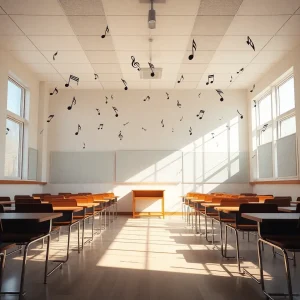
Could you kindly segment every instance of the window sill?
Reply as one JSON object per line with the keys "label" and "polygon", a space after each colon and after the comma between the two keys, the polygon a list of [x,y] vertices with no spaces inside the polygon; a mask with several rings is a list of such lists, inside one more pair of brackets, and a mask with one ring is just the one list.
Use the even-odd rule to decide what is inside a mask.
{"label": "window sill", "polygon": [[264,184],[300,184],[300,180],[277,180],[275,181],[258,181],[250,182],[251,185]]}
{"label": "window sill", "polygon": [[3,184],[22,184],[29,185],[27,184],[35,185],[33,184],[38,185],[45,185],[48,183],[46,182],[35,181],[25,180],[0,180],[0,185]]}

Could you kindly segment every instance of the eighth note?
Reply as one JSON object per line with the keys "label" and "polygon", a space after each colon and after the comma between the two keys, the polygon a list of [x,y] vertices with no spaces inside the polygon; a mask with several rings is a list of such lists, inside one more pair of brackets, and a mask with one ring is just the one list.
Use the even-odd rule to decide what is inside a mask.
{"label": "eighth note", "polygon": [[104,124],[100,124],[98,128],[99,131],[101,129],[102,131]]}
{"label": "eighth note", "polygon": [[115,113],[115,117],[118,117],[118,109],[116,107],[112,107]]}
{"label": "eighth note", "polygon": [[121,79],[125,87],[124,86],[124,90],[128,90],[127,82],[125,80]]}
{"label": "eighth note", "polygon": [[238,74],[243,72],[244,70],[244,68],[242,68],[236,73]]}
{"label": "eighth note", "polygon": [[72,109],[73,105],[76,105],[76,100],[74,96],[71,104],[70,107],[69,105],[67,109],[70,110]]}
{"label": "eighth note", "polygon": [[6,135],[9,133],[10,129],[8,128],[6,128]]}
{"label": "eighth note", "polygon": [[208,79],[206,83],[206,85],[212,84],[214,81],[214,75],[208,75]]}
{"label": "eighth note", "polygon": [[55,94],[53,93],[58,94],[58,90],[55,86],[55,90],[54,88],[53,92],[50,93],[51,96]]}
{"label": "eighth note", "polygon": [[47,122],[50,123],[51,121],[54,117],[54,115],[49,115]]}
{"label": "eighth note", "polygon": [[192,60],[194,57],[194,51],[198,50],[197,49],[197,45],[194,39],[193,38],[192,45],[192,53],[193,54],[189,55],[188,59],[189,57],[189,60]]}
{"label": "eighth note", "polygon": [[184,80],[184,76],[182,74],[180,78],[180,79],[176,82],[181,83],[182,80]]}
{"label": "eighth note", "polygon": [[169,95],[166,91],[167,99],[168,101],[169,99]]}
{"label": "eighth note", "polygon": [[148,96],[144,99],[142,100],[144,101],[148,100],[149,101],[150,100],[150,96]]}
{"label": "eighth note", "polygon": [[180,104],[179,100],[177,100],[177,107],[181,108],[181,102]]}
{"label": "eighth note", "polygon": [[122,125],[125,126],[129,124],[129,122],[127,122]]}
{"label": "eighth note", "polygon": [[215,136],[215,134],[214,133],[211,133],[213,140]]}
{"label": "eighth note", "polygon": [[200,110],[199,114],[198,114],[195,116],[200,118],[198,119],[202,119],[204,115],[205,111],[204,110]]}
{"label": "eighth note", "polygon": [[166,126],[164,124],[163,118],[161,121],[162,127]]}
{"label": "eighth note", "polygon": [[142,129],[143,131],[147,131],[147,128],[146,130],[143,126]]}
{"label": "eighth note", "polygon": [[218,89],[216,89],[216,91],[219,95],[221,98],[220,99],[221,103],[224,99],[222,95],[220,94],[224,94],[222,90]]}
{"label": "eighth note", "polygon": [[230,82],[232,82],[233,78],[231,75],[231,79]]}
{"label": "eighth note", "polygon": [[84,142],[83,145],[83,149],[87,148],[86,147]]}
{"label": "eighth note", "polygon": [[253,92],[255,88],[255,84],[254,83],[252,90],[250,90],[251,94]]}
{"label": "eighth note", "polygon": [[150,62],[148,62],[149,67],[151,70],[151,77],[154,77],[155,76],[154,69],[155,69],[154,65]]}
{"label": "eighth note", "polygon": [[104,38],[107,36],[105,35],[109,33],[109,27],[107,26],[105,30],[105,34],[100,37]]}
{"label": "eighth note", "polygon": [[70,81],[70,80],[74,80],[73,81],[77,82],[77,86],[79,82],[79,78],[73,75],[70,75],[69,78],[68,83],[65,84],[65,87],[69,87]]}
{"label": "eighth note", "polygon": [[100,115],[100,111],[97,107],[96,110],[98,113],[98,115]]}
{"label": "eighth note", "polygon": [[105,103],[108,104],[108,97],[106,96],[105,95],[106,101]]}
{"label": "eighth note", "polygon": [[183,115],[180,120],[181,122],[183,119]]}
{"label": "eighth note", "polygon": [[201,91],[198,95],[198,98],[202,97],[201,96]]}
{"label": "eighth note", "polygon": [[189,132],[190,135],[192,135],[192,127],[190,127]]}
{"label": "eighth note", "polygon": [[262,129],[262,132],[265,132],[268,126],[268,124],[265,124]]}
{"label": "eighth note", "polygon": [[74,135],[78,135],[81,130],[81,127],[78,123],[78,131],[74,133],[76,134]]}
{"label": "eighth note", "polygon": [[253,100],[254,104],[254,107],[256,107],[256,100]]}
{"label": "eighth note", "polygon": [[58,52],[57,50],[57,52],[53,54],[53,60],[55,60],[56,55],[57,57]]}
{"label": "eighth note", "polygon": [[94,78],[96,81],[99,77],[98,74],[94,73]]}
{"label": "eighth note", "polygon": [[255,51],[255,46],[253,42],[249,36],[248,35],[246,43],[251,46],[254,51]]}
{"label": "eighth note", "polygon": [[239,114],[241,119],[243,119],[243,115],[237,110],[238,114]]}

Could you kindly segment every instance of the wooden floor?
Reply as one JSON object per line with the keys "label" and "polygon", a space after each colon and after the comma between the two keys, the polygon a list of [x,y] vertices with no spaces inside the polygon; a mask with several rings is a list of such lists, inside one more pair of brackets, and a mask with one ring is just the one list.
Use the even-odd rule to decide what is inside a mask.
{"label": "wooden floor", "polygon": [[[72,252],[68,264],[49,277],[47,286],[43,284],[43,265],[44,251],[40,245],[30,251],[25,284],[26,294],[25,299],[42,300],[46,299],[65,300],[99,299],[112,300],[186,300],[225,300],[256,300],[265,299],[261,291],[260,286],[247,276],[240,276],[237,271],[236,261],[222,259],[219,249],[207,243],[204,237],[195,236],[185,225],[181,217],[171,217],[165,220],[155,219],[129,219],[125,217],[119,217],[102,236],[98,235],[92,243],[85,246],[83,253]],[[267,288],[281,292],[286,289],[282,257],[273,258],[270,248],[266,247],[264,252],[266,281]],[[13,290],[18,288],[21,263],[21,255],[8,256],[5,271],[3,290]],[[255,237],[251,235],[250,242],[241,238],[241,254],[244,258],[243,265],[249,268],[252,273],[258,274],[257,265],[257,257]],[[53,236],[51,247],[51,259],[61,258],[64,254],[63,250],[66,244],[65,234],[58,243]],[[300,274],[296,267],[291,266],[294,290],[299,286]],[[234,250],[234,243],[233,234],[230,234],[231,242],[230,251]],[[72,247],[76,247],[76,233],[74,232],[72,240]],[[1,299],[17,299],[13,296],[2,296]]]}

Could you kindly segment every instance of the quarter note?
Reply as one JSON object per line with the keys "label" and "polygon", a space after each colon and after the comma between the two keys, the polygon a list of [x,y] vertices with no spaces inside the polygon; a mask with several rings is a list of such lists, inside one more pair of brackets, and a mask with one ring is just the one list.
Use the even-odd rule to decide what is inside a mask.
{"label": "quarter note", "polygon": [[254,107],[256,107],[257,103],[256,105],[256,100],[253,100],[254,104]]}
{"label": "quarter note", "polygon": [[109,33],[109,27],[107,26],[105,30],[105,34],[100,37],[104,38],[107,36],[105,35]]}
{"label": "quarter note", "polygon": [[146,130],[143,126],[142,129],[143,131],[147,131],[147,128]]}
{"label": "quarter note", "polygon": [[169,99],[169,95],[166,91],[167,99],[168,101]]}
{"label": "quarter note", "polygon": [[54,91],[50,93],[51,97],[53,95],[55,94],[53,93],[58,94],[58,89],[56,88],[53,90]]}
{"label": "quarter note", "polygon": [[54,117],[54,115],[49,115],[47,122],[50,123],[51,121]]}
{"label": "quarter note", "polygon": [[268,124],[265,124],[262,129],[262,132],[265,132],[268,126]]}
{"label": "quarter note", "polygon": [[97,107],[96,111],[98,112],[98,115],[100,115],[100,111]]}
{"label": "quarter note", "polygon": [[189,55],[188,59],[189,57],[189,60],[193,60],[194,56],[194,51],[198,50],[197,49],[197,45],[194,39],[193,38],[192,47],[192,53],[193,54]]}
{"label": "quarter note", "polygon": [[204,110],[200,110],[199,114],[198,114],[195,116],[200,118],[198,119],[202,119],[204,115],[205,111]]}
{"label": "quarter note", "polygon": [[222,95],[223,94],[224,94],[222,90],[218,89],[216,89],[216,91],[219,95],[221,98],[220,99],[221,103],[224,99]]}
{"label": "quarter note", "polygon": [[125,126],[129,124],[129,122],[127,122],[122,125]]}
{"label": "quarter note", "polygon": [[183,115],[180,120],[181,122],[183,119]]}
{"label": "quarter note", "polygon": [[99,77],[98,74],[94,73],[94,78],[96,81]]}
{"label": "quarter note", "polygon": [[192,135],[192,127],[190,127],[189,132],[190,135]]}
{"label": "quarter note", "polygon": [[154,65],[150,62],[148,62],[149,67],[151,70],[151,77],[154,77],[155,76],[154,69],[155,69]]}
{"label": "quarter note", "polygon": [[6,128],[6,135],[9,133],[10,129],[8,128]]}
{"label": "quarter note", "polygon": [[74,135],[78,135],[81,130],[81,127],[78,123],[78,131],[74,133],[76,134]]}
{"label": "quarter note", "polygon": [[236,73],[238,74],[243,72],[244,70],[244,68],[242,68]]}
{"label": "quarter note", "polygon": [[68,110],[71,110],[74,104],[75,106],[76,104],[76,99],[74,96],[72,102],[70,106],[68,106]]}
{"label": "quarter note", "polygon": [[238,114],[239,114],[241,119],[243,119],[243,115],[237,110]]}
{"label": "quarter note", "polygon": [[102,131],[104,124],[100,124],[98,128],[99,131],[101,129]]}
{"label": "quarter note", "polygon": [[83,145],[83,149],[87,148],[86,147],[84,142]]}
{"label": "quarter note", "polygon": [[231,79],[230,82],[232,82],[233,78],[231,75]]}
{"label": "quarter note", "polygon": [[148,96],[144,99],[142,100],[144,101],[148,100],[149,101],[150,100],[150,96]]}
{"label": "quarter note", "polygon": [[255,83],[252,88],[253,89],[249,91],[252,93],[255,89]]}
{"label": "quarter note", "polygon": [[115,117],[118,117],[118,109],[116,107],[112,107],[115,113]]}
{"label": "quarter note", "polygon": [[56,55],[57,57],[58,51],[54,53],[53,56],[53,60],[55,60]]}
{"label": "quarter note", "polygon": [[120,131],[118,136],[121,141],[123,138],[122,132]]}
{"label": "quarter note", "polygon": [[179,100],[177,100],[177,107],[181,108],[181,102],[180,104]]}
{"label": "quarter note", "polygon": [[161,123],[162,127],[164,127],[164,125],[165,127],[164,122],[162,118]]}
{"label": "quarter note", "polygon": [[213,140],[215,136],[215,134],[214,133],[211,133]]}
{"label": "quarter note", "polygon": [[201,91],[198,95],[198,98],[202,97],[201,96]]}
{"label": "quarter note", "polygon": [[172,132],[174,132],[174,128],[172,128]]}
{"label": "quarter note", "polygon": [[206,85],[212,84],[214,81],[214,75],[208,75],[208,79],[206,83]]}
{"label": "quarter note", "polygon": [[124,86],[124,90],[128,90],[127,82],[125,80],[121,79],[125,87]]}
{"label": "quarter note", "polygon": [[251,46],[254,51],[255,51],[255,46],[253,42],[249,36],[247,36],[247,40],[246,43]]}
{"label": "quarter note", "polygon": [[70,75],[69,78],[68,83],[65,84],[65,87],[69,87],[70,81],[70,80],[74,80],[73,81],[77,82],[77,86],[79,82],[79,78],[73,75]]}
{"label": "quarter note", "polygon": [[184,80],[184,76],[182,74],[180,78],[180,79],[176,82],[181,83],[182,80]]}
{"label": "quarter note", "polygon": [[135,57],[133,56],[131,56],[132,62],[132,67],[138,69],[136,70],[140,71],[140,66],[139,62],[135,61]]}
{"label": "quarter note", "polygon": [[42,134],[44,130],[43,128],[40,132],[40,134]]}
{"label": "quarter note", "polygon": [[106,101],[105,103],[108,104],[108,97],[106,96],[105,95]]}

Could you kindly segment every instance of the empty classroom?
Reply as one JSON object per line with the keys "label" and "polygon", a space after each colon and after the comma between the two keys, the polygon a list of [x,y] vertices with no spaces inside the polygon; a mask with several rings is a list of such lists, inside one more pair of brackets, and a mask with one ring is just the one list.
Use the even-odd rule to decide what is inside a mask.
{"label": "empty classroom", "polygon": [[0,300],[97,300],[229,300],[300,299],[300,165],[300,0],[0,0]]}

